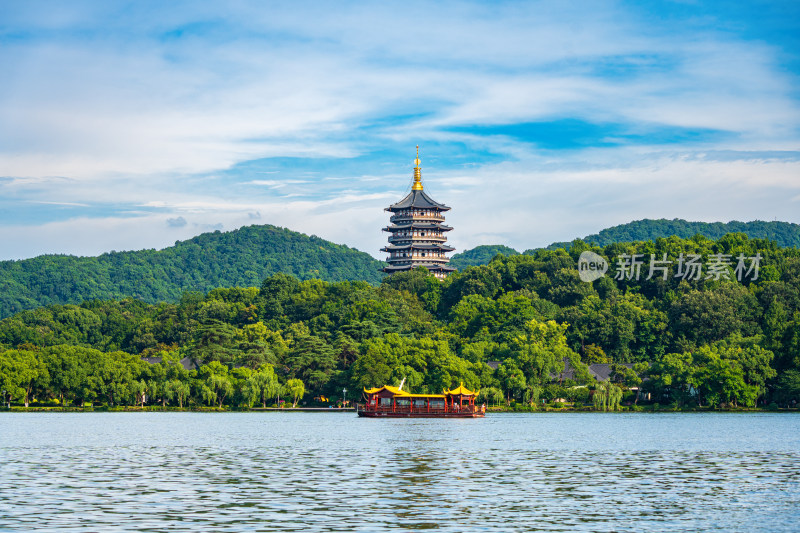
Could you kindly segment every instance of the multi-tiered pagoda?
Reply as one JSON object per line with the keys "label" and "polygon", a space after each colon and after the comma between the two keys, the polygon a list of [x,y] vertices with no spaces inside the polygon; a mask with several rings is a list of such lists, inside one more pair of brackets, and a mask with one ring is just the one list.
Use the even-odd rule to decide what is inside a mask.
{"label": "multi-tiered pagoda", "polygon": [[382,270],[390,274],[413,269],[419,266],[424,266],[436,277],[442,279],[455,270],[447,265],[449,259],[445,254],[455,249],[446,245],[445,233],[453,228],[443,224],[445,220],[443,213],[451,208],[432,200],[423,190],[418,145],[415,163],[412,190],[403,200],[384,209],[392,213],[389,226],[382,229],[391,234],[388,240],[390,244],[380,250],[389,253],[388,266]]}

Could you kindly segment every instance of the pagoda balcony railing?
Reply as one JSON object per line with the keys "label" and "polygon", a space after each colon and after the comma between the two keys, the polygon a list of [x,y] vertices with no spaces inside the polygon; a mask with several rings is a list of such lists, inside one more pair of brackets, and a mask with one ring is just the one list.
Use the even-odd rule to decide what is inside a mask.
{"label": "pagoda balcony railing", "polygon": [[423,236],[419,235],[412,236],[395,234],[388,237],[388,242],[395,243],[395,242],[410,241],[416,242],[423,241],[428,241],[445,242],[448,238],[444,236],[432,235],[427,235]]}
{"label": "pagoda balcony railing", "polygon": [[388,257],[387,262],[394,263],[413,262],[411,261],[422,262],[440,262],[444,263],[449,262],[449,258],[445,257],[426,256],[416,255],[411,256],[399,257]]}

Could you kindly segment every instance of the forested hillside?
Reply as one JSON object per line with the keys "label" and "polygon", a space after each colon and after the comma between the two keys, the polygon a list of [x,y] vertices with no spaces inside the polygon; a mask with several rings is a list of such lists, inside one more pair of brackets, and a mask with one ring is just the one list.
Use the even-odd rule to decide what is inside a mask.
{"label": "forested hillside", "polygon": [[[617,243],[642,241],[675,236],[688,239],[698,234],[715,241],[728,233],[743,233],[752,239],[766,239],[775,241],[780,247],[800,247],[800,225],[786,222],[767,222],[761,221],[720,223],[691,222],[680,219],[643,219],[605,229],[596,234],[586,236],[579,240],[601,246]],[[517,255],[518,251],[505,245],[482,245],[451,256],[450,265],[462,270],[468,266],[487,265],[496,254],[501,253],[506,256]],[[556,242],[547,247],[548,250],[567,249],[571,246],[571,242]],[[533,256],[538,249],[529,249],[522,253]]]}
{"label": "forested hillside", "polygon": [[381,263],[365,253],[315,237],[268,225],[254,225],[227,232],[206,233],[162,250],[147,250],[109,253],[96,257],[81,257],[58,255],[47,255],[25,260],[0,262],[0,319],[19,311],[56,303],[80,303],[88,300],[133,297],[149,303],[177,302],[185,291],[208,291],[218,287],[257,286],[266,277],[279,272],[290,274],[302,280],[316,278],[328,281],[362,280],[375,284],[382,278]]}
{"label": "forested hillside", "polygon": [[453,255],[448,265],[461,271],[470,266],[486,265],[498,254],[502,254],[506,256],[511,256],[520,254],[515,249],[502,245],[481,245],[457,254]]}
{"label": "forested hillside", "polygon": [[[593,248],[578,240],[569,248],[496,259],[486,266],[470,267],[440,282],[420,270],[386,277],[378,287],[362,281],[329,282],[275,274],[254,288],[217,289],[206,293],[185,293],[179,302],[152,305],[133,299],[86,302],[80,305],[55,305],[19,313],[0,322],[0,385],[16,401],[123,404],[142,403],[243,406],[274,403],[280,394],[309,399],[319,395],[337,397],[345,386],[357,398],[362,387],[398,383],[404,376],[410,391],[435,392],[458,384],[481,389],[484,402],[508,401],[536,405],[555,398],[585,399],[596,384],[586,368],[591,363],[612,363],[611,380],[623,391],[640,385],[662,404],[714,406],[792,405],[800,399],[800,250],[732,233],[718,240],[670,238]],[[588,249],[600,255],[611,264],[607,274],[592,282],[580,281],[577,265],[580,254]],[[618,263],[642,253],[640,277],[625,268],[615,277]],[[664,262],[664,269],[649,277],[650,255]],[[197,361],[201,368],[189,371],[177,362],[183,358]],[[576,372],[568,376],[552,377],[563,370],[565,358]],[[703,265],[698,275],[688,274],[688,264]]]}
{"label": "forested hillside", "polygon": [[[376,285],[382,278],[382,263],[366,253],[315,237],[268,225],[247,226],[230,232],[207,233],[164,249],[109,253],[94,257],[47,255],[25,260],[0,262],[0,319],[20,311],[56,303],[80,303],[88,300],[133,297],[149,303],[176,302],[185,291],[207,291],[221,287],[256,286],[266,277],[281,271],[303,280],[315,278],[327,281],[361,280]],[[638,221],[604,230],[583,240],[605,246],[612,243],[654,239],[674,235],[689,238],[699,233],[715,240],[728,231],[740,231],[754,238],[770,238],[782,246],[800,246],[800,225],[781,222],[716,223],[712,224],[663,219]],[[454,255],[450,264],[458,269],[487,264],[498,253],[508,256],[517,255],[516,249],[501,245],[485,245]],[[568,248],[570,243],[557,243],[548,248]],[[535,255],[537,250],[527,250],[524,254]]]}
{"label": "forested hillside", "polygon": [[[751,238],[757,238],[773,240],[781,247],[800,247],[800,224],[776,221],[772,222],[758,221],[745,222],[733,221],[727,223],[717,222],[712,223],[700,222],[691,222],[680,219],[643,219],[605,229],[596,234],[586,236],[581,240],[603,246],[620,242],[630,242],[656,239],[662,237],[676,236],[683,238],[690,238],[698,234],[702,235],[709,239],[716,240],[729,233],[740,232]],[[552,249],[568,247],[569,243],[553,243],[547,248]]]}

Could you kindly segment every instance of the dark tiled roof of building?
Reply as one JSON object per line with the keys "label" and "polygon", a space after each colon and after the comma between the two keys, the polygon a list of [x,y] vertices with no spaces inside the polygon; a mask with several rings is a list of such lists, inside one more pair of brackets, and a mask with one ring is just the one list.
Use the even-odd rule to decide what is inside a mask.
{"label": "dark tiled roof of building", "polygon": [[[613,372],[612,369],[612,364],[603,364],[597,363],[589,365],[589,374],[597,381],[604,381],[608,380]],[[575,380],[575,371],[567,358],[564,358],[564,370],[559,373],[551,374],[551,379],[556,381],[567,380]],[[631,369],[634,365],[631,363],[622,363],[618,364]]]}
{"label": "dark tiled roof of building", "polygon": [[412,265],[388,265],[382,269],[385,272],[393,272],[407,270],[419,267],[420,266],[426,267],[428,269],[434,271],[438,270],[446,272],[453,272],[457,269],[447,266],[443,264],[427,263],[416,263]]}
{"label": "dark tiled roof of building", "polygon": [[[186,357],[182,359],[181,358],[180,363],[184,369],[189,370],[194,370],[199,369],[200,363],[194,359]],[[150,364],[159,364],[164,359],[161,357],[142,357],[141,359],[146,362]]]}
{"label": "dark tiled roof of building", "polygon": [[408,250],[412,249],[419,250],[435,250],[452,251],[455,249],[450,246],[442,244],[408,244],[406,245],[388,245],[381,249],[383,251],[387,251]]}
{"label": "dark tiled roof of building", "polygon": [[195,370],[200,368],[200,364],[197,360],[187,357],[180,360],[181,365],[187,370]]}
{"label": "dark tiled roof of building", "polygon": [[[592,375],[599,381],[604,381],[609,379],[612,373],[612,364],[593,364],[589,366],[589,370]],[[621,363],[620,366],[624,366],[628,368],[632,368],[634,364],[628,363]]]}
{"label": "dark tiled roof of building", "polygon": [[394,211],[413,207],[414,208],[431,208],[443,211],[450,210],[450,207],[444,205],[437,202],[432,199],[422,190],[412,190],[405,198],[385,209],[389,211]]}
{"label": "dark tiled roof of building", "polygon": [[444,224],[420,222],[412,222],[414,223],[400,224],[392,224],[385,228],[383,228],[383,231],[391,232],[406,229],[437,229],[443,231],[451,231],[453,228]]}

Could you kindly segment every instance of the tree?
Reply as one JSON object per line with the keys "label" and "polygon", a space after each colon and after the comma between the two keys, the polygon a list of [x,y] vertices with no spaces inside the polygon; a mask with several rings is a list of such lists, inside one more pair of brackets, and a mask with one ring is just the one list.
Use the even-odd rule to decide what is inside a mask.
{"label": "tree", "polygon": [[144,405],[145,400],[148,390],[147,383],[143,380],[136,380],[131,383],[129,387],[129,391],[133,394],[135,403],[139,403],[142,410]]}
{"label": "tree", "polygon": [[297,378],[308,384],[310,389],[317,392],[327,383],[332,375],[337,363],[337,355],[334,349],[321,338],[311,335],[303,335],[295,340],[294,345],[290,350],[285,359],[285,363],[289,370],[289,376]]}
{"label": "tree", "polygon": [[496,387],[485,387],[480,390],[477,400],[480,402],[492,404],[497,405],[504,400],[504,396],[502,390]]}
{"label": "tree", "polygon": [[251,375],[248,381],[248,386],[254,395],[253,400],[260,398],[262,407],[266,407],[266,400],[277,396],[280,389],[278,379],[271,365],[263,365],[258,371]]}
{"label": "tree", "polygon": [[225,398],[233,392],[233,386],[228,376],[220,375],[211,375],[208,381],[208,388],[215,392],[215,398],[218,403],[220,408],[222,408]]}
{"label": "tree", "polygon": [[670,328],[677,339],[683,338],[695,346],[716,342],[736,333],[747,336],[757,332],[757,324],[758,302],[752,294],[740,284],[729,282],[705,291],[694,290],[682,295],[671,304],[669,311]]}
{"label": "tree", "polygon": [[109,406],[126,401],[126,397],[130,399],[132,384],[141,377],[146,363],[142,362],[140,358],[128,353],[119,351],[110,353],[100,353],[93,368],[92,381],[96,392],[105,396]]}
{"label": "tree", "polygon": [[785,370],[778,378],[775,390],[775,396],[776,400],[788,406],[797,404],[800,400],[800,371],[796,370]]}
{"label": "tree", "polygon": [[225,363],[231,363],[237,360],[241,355],[239,348],[239,331],[234,326],[218,320],[210,320],[196,329],[194,343],[189,352],[192,357],[204,361],[219,361]]}
{"label": "tree", "polygon": [[299,379],[294,378],[287,381],[285,385],[286,394],[292,397],[293,401],[293,408],[296,407],[299,400],[305,393],[305,387],[302,381]]}
{"label": "tree", "polygon": [[240,392],[243,403],[249,408],[252,407],[253,402],[259,398],[260,394],[260,389],[257,384],[253,379],[252,374],[248,379],[241,384]]}
{"label": "tree", "polygon": [[441,297],[442,283],[433,276],[427,268],[421,266],[408,271],[396,273],[390,276],[386,276],[382,281],[382,285],[399,291],[406,292],[417,297],[423,303],[426,310],[433,313],[437,310]]}
{"label": "tree", "polygon": [[520,397],[527,387],[527,383],[523,372],[518,368],[513,360],[508,360],[499,366],[496,372],[498,379],[506,391],[507,404],[510,404],[511,399]]}
{"label": "tree", "polygon": [[590,365],[597,363],[605,364],[610,362],[604,351],[598,346],[594,344],[588,344],[584,349],[583,355],[583,359],[585,363]]}
{"label": "tree", "polygon": [[618,364],[612,364],[611,369],[612,369],[611,380],[613,382],[624,386],[629,389],[634,387],[638,387],[642,382],[642,378],[638,375],[646,369],[647,365],[646,363],[640,363],[635,366],[639,368],[639,372],[634,368],[630,368],[624,365]]}
{"label": "tree", "polygon": [[210,406],[217,399],[217,395],[215,391],[205,383],[200,384],[200,390],[202,399]]}
{"label": "tree", "polygon": [[608,381],[598,382],[593,399],[594,406],[596,410],[607,411],[616,411],[620,409],[620,401],[622,397],[622,389]]}
{"label": "tree", "polygon": [[702,346],[693,354],[697,367],[697,382],[698,398],[714,408],[723,404],[731,404],[735,406],[742,402],[748,405],[754,405],[757,395],[757,388],[745,384],[744,373],[740,364],[734,360],[724,358],[718,346]]}
{"label": "tree", "polygon": [[229,373],[228,368],[217,361],[213,361],[203,366],[198,370],[198,378],[202,379],[201,394],[206,403],[217,402],[220,408],[223,406],[225,400],[234,390]]}
{"label": "tree", "polygon": [[341,332],[338,332],[334,342],[334,348],[338,353],[338,357],[341,358],[343,368],[347,368],[352,362],[354,362],[358,355],[358,345],[353,338]]}
{"label": "tree", "polygon": [[[753,407],[758,404],[758,399],[766,394],[766,383],[776,376],[776,371],[771,365],[774,358],[773,352],[762,347],[763,338],[761,336],[745,337],[734,335],[716,344],[722,357],[736,362],[742,371],[744,382],[747,387],[746,392],[747,397],[742,399],[748,407]],[[752,394],[756,395],[751,400]]]}
{"label": "tree", "polygon": [[512,351],[514,360],[530,382],[535,385],[542,385],[548,383],[553,375],[563,370],[564,359],[570,359],[579,364],[579,357],[567,345],[565,334],[568,324],[558,324],[554,321],[541,322],[532,319],[526,323],[525,334],[517,336],[513,341],[510,347]]}
{"label": "tree", "polygon": [[538,386],[533,386],[526,389],[526,394],[528,397],[528,401],[531,406],[538,405],[541,397],[543,393],[543,388]]}
{"label": "tree", "polygon": [[177,399],[179,406],[182,409],[190,394],[191,390],[189,383],[178,380],[173,380],[169,382],[170,399],[174,398]]}
{"label": "tree", "polygon": [[656,399],[673,401],[679,406],[683,405],[695,396],[697,388],[697,371],[692,353],[685,352],[683,353],[668,353],[657,358],[650,366],[647,372],[648,380],[644,382],[645,387],[651,392]]}
{"label": "tree", "polygon": [[299,291],[299,283],[296,278],[282,273],[278,273],[264,280],[261,286],[260,295],[262,303],[261,304],[260,314],[268,319],[280,319],[287,311],[284,306],[290,305],[291,297]]}
{"label": "tree", "polygon": [[38,380],[45,379],[48,375],[47,368],[39,359],[35,352],[27,350],[8,350],[0,354],[0,385],[13,398],[22,399],[25,407],[29,406],[31,393]]}

